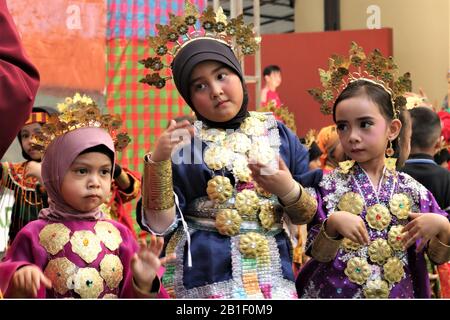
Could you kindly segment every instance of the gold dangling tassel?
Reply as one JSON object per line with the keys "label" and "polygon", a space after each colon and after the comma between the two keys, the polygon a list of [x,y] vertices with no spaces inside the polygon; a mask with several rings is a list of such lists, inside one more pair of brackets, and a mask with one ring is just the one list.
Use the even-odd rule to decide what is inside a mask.
{"label": "gold dangling tassel", "polygon": [[388,149],[387,147],[385,153],[387,157],[386,159],[385,157],[385,167],[390,171],[395,171],[396,169],[396,163],[397,159],[392,157],[394,154],[395,153],[392,145],[392,141],[390,139]]}

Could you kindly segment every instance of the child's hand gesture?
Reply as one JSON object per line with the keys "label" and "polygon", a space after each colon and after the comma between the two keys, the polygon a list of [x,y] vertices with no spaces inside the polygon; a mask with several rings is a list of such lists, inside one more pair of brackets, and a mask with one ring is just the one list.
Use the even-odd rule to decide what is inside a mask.
{"label": "child's hand gesture", "polygon": [[194,128],[187,119],[183,121],[178,123],[174,120],[171,120],[169,127],[165,130],[157,140],[155,149],[151,156],[151,161],[158,162],[170,159],[173,150],[181,143],[187,143],[191,141],[191,138],[194,134]]}
{"label": "child's hand gesture", "polygon": [[416,249],[416,252],[420,252],[426,245],[431,238],[440,234],[446,235],[448,228],[448,222],[447,218],[439,214],[427,213],[410,213],[408,217],[412,219],[403,229],[403,233],[405,233],[402,239],[405,248],[407,248],[414,244],[416,240],[421,239],[420,243]]}
{"label": "child's hand gesture", "polygon": [[39,290],[42,284],[47,288],[51,289],[52,285],[51,282],[36,265],[27,265],[17,270],[14,274],[11,282],[11,286],[12,297],[19,298],[25,298],[36,297]]}
{"label": "child's hand gesture", "polygon": [[337,237],[340,233],[340,235],[362,245],[368,245],[370,239],[364,222],[360,216],[344,211],[338,211],[331,214],[328,219],[326,226],[326,233],[331,237]]}
{"label": "child's hand gesture", "polygon": [[291,191],[295,182],[288,168],[280,156],[278,160],[279,165],[279,169],[274,169],[269,166],[271,165],[265,165],[258,163],[252,163],[248,165],[248,166],[252,173],[252,177],[255,182],[266,191],[271,193],[281,198],[287,194]]}
{"label": "child's hand gesture", "polygon": [[159,259],[162,250],[164,242],[163,238],[152,235],[150,244],[146,244],[145,240],[141,241],[139,250],[133,257],[131,261],[131,266],[133,274],[134,280],[139,289],[145,292],[150,292],[153,282],[160,267],[167,262],[172,260],[176,257],[174,256],[167,257]]}
{"label": "child's hand gesture", "polygon": [[41,163],[40,163],[36,161],[29,161],[26,166],[25,172],[25,176],[26,178],[30,177],[34,177],[38,179],[41,184],[42,184],[41,169]]}

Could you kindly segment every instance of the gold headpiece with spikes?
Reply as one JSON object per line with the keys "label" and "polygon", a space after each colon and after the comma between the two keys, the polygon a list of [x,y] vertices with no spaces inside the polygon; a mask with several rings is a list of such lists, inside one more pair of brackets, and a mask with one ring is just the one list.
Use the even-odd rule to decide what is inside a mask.
{"label": "gold headpiece with spikes", "polygon": [[297,130],[296,125],[295,118],[294,114],[289,111],[288,107],[283,105],[278,107],[274,101],[270,101],[270,102],[258,109],[258,111],[263,112],[271,112],[277,117],[290,129],[291,129],[295,134]]}
{"label": "gold headpiece with spikes", "polygon": [[342,91],[352,82],[358,80],[364,80],[371,82],[380,86],[389,93],[394,109],[394,116],[397,117],[399,113],[405,106],[407,102],[403,94],[408,91],[411,91],[411,85],[410,73],[406,73],[396,78],[398,67],[394,62],[392,57],[385,58],[377,48],[367,56],[362,48],[352,41],[348,57],[333,55],[329,58],[329,70],[319,69],[320,79],[322,87],[311,89],[307,91],[317,101],[321,104],[321,112],[325,114],[331,114],[334,102]]}
{"label": "gold headpiece with spikes", "polygon": [[117,133],[122,124],[120,115],[101,114],[100,110],[97,105],[90,97],[77,93],[72,97],[66,97],[63,103],[58,103],[57,107],[60,112],[60,115],[51,115],[48,121],[42,127],[41,132],[32,136],[32,143],[34,147],[42,152],[44,152],[52,141],[58,137],[74,130],[85,127],[95,127],[102,128],[109,132],[114,142],[115,149],[120,152],[128,145],[131,140],[126,132]]}
{"label": "gold headpiece with spikes", "polygon": [[305,138],[305,145],[308,149],[309,150],[314,142],[316,142],[317,132],[315,129],[311,129],[306,133]]}
{"label": "gold headpiece with spikes", "polygon": [[[220,6],[216,12],[209,5],[201,14],[191,2],[185,1],[184,14],[180,16],[169,14],[170,25],[156,25],[159,35],[147,37],[151,48],[153,50],[154,56],[138,61],[147,68],[152,70],[152,72],[139,81],[159,89],[163,88],[170,76],[165,77],[160,74],[164,68],[170,68],[161,60],[165,56],[170,56],[175,57],[181,48],[194,40],[204,38],[209,38],[222,42],[231,47],[238,58],[244,55],[254,54],[258,47],[261,40],[260,37],[254,37],[253,24],[244,25],[243,14],[234,19],[228,20]],[[201,27],[197,30],[196,23],[201,22]]]}

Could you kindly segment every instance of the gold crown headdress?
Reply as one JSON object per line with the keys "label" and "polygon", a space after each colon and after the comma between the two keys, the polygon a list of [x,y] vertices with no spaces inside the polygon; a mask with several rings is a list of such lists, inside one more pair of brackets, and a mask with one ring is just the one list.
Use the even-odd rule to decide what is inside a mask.
{"label": "gold crown headdress", "polygon": [[411,91],[411,85],[410,73],[408,72],[396,78],[398,67],[394,62],[392,57],[385,58],[378,49],[374,49],[367,57],[363,49],[352,41],[348,57],[333,55],[329,58],[329,70],[319,69],[320,79],[322,87],[310,89],[308,92],[317,101],[321,104],[321,112],[325,114],[331,114],[334,102],[342,91],[352,82],[358,80],[365,80],[381,86],[385,90],[390,94],[394,110],[394,116],[398,116],[399,112],[404,108],[407,102],[403,94],[408,91]]}
{"label": "gold crown headdress", "polygon": [[[164,56],[170,56],[175,57],[181,48],[194,40],[204,38],[210,38],[224,43],[231,47],[238,58],[244,55],[254,54],[258,47],[260,42],[260,38],[254,36],[253,28],[253,24],[244,25],[243,14],[229,21],[220,6],[216,12],[209,5],[201,14],[191,2],[185,1],[184,14],[179,17],[169,13],[169,25],[155,25],[158,31],[158,35],[148,37],[149,44],[155,55],[139,61],[144,67],[153,71],[139,81],[159,89],[163,88],[171,76],[165,77],[160,74],[164,68],[170,68],[161,61]],[[201,27],[197,30],[196,23],[201,22]]]}
{"label": "gold crown headdress", "polygon": [[115,149],[120,152],[128,145],[131,140],[126,132],[117,133],[122,124],[120,115],[101,114],[100,110],[97,105],[90,97],[77,93],[72,97],[67,97],[64,102],[56,104],[60,114],[58,115],[51,115],[48,121],[42,127],[41,132],[33,136],[32,141],[33,146],[43,152],[54,139],[71,131],[85,127],[96,127],[104,129],[109,132],[114,142]]}

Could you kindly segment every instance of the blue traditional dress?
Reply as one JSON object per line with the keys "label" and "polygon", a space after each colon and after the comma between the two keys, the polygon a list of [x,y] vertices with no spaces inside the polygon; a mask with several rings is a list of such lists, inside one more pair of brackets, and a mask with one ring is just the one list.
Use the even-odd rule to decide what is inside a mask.
{"label": "blue traditional dress", "polygon": [[[295,298],[296,294],[292,264],[292,250],[290,241],[282,227],[283,209],[275,196],[267,193],[251,181],[250,172],[247,166],[249,159],[255,159],[263,163],[276,162],[276,154],[280,154],[296,181],[309,185],[321,179],[321,171],[306,174],[308,169],[308,151],[301,145],[297,136],[283,124],[276,121],[272,114],[251,112],[236,131],[227,131],[208,127],[200,121],[195,122],[196,134],[189,146],[181,149],[177,156],[172,158],[173,178],[174,191],[176,195],[177,218],[164,234],[169,238],[165,254],[175,253],[177,257],[176,262],[168,265],[162,282],[170,295],[177,298],[277,298],[284,299]],[[151,231],[143,219],[143,215],[138,204],[139,222],[144,229]],[[192,266],[189,266],[189,253],[192,258]]]}
{"label": "blue traditional dress", "polygon": [[[296,281],[299,298],[424,298],[430,296],[428,276],[423,252],[415,253],[416,245],[411,246],[407,251],[402,249],[402,227],[407,224],[409,212],[436,213],[446,215],[439,207],[431,193],[419,183],[407,174],[385,169],[379,185],[375,188],[362,168],[356,164],[348,170],[337,169],[324,176],[317,189],[308,189],[318,199],[318,212],[308,226],[307,253],[313,257],[302,269]],[[370,246],[362,246],[344,238],[335,258],[329,262],[319,262],[314,257],[313,242],[317,236],[324,221],[332,212],[341,210],[359,215],[364,221],[370,237]]]}

